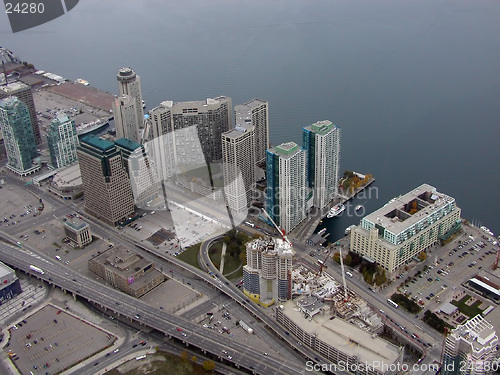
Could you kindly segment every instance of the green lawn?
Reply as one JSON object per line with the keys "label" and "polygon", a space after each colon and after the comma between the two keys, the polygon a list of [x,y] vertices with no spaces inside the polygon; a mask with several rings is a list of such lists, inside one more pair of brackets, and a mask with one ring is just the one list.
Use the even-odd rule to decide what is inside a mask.
{"label": "green lawn", "polygon": [[200,249],[201,243],[199,243],[192,246],[188,249],[184,251],[176,257],[179,259],[199,269],[201,269],[201,268],[198,263],[198,254]]}
{"label": "green lawn", "polygon": [[465,303],[472,297],[470,295],[466,295],[459,301],[454,300],[450,302],[454,305],[457,306],[460,312],[470,317],[471,318],[483,312],[478,306],[481,304],[481,301],[477,301],[473,304],[470,306]]}
{"label": "green lawn", "polygon": [[[222,241],[218,241],[212,245],[209,251],[209,255],[211,260],[215,267],[219,268],[220,264],[222,248]],[[231,257],[227,257],[224,263],[224,276],[234,271],[240,267],[241,263],[240,259],[235,259]],[[236,279],[242,277],[242,268],[228,277],[231,279]]]}

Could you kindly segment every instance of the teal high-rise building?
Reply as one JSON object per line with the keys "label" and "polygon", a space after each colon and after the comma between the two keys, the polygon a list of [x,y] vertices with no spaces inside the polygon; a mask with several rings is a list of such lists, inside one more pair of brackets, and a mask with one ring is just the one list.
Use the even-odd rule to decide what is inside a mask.
{"label": "teal high-rise building", "polygon": [[68,116],[60,114],[52,121],[47,132],[47,141],[50,155],[51,165],[55,168],[61,168],[76,162],[78,160],[77,153],[77,147],[79,143],[75,123]]}
{"label": "teal high-rise building", "polygon": [[33,163],[33,158],[37,157],[37,152],[35,138],[32,127],[29,109],[26,104],[21,101],[15,96],[11,96],[4,99],[0,100],[0,126],[3,132],[4,142],[8,160],[7,164],[7,168],[20,175],[24,176],[34,172],[41,168],[39,165]]}
{"label": "teal high-rise building", "polygon": [[340,163],[340,148],[341,130],[330,121],[324,120],[303,128],[303,146],[307,154],[307,175],[308,187],[313,191],[313,205],[318,208],[323,209],[335,198],[338,193],[338,183]]}
{"label": "teal high-rise building", "polygon": [[267,180],[266,203],[266,210],[275,223],[288,233],[306,218],[308,206],[308,201],[310,197],[310,190],[307,185],[306,172],[307,155],[305,150],[293,142],[287,142],[267,150],[266,157]]}

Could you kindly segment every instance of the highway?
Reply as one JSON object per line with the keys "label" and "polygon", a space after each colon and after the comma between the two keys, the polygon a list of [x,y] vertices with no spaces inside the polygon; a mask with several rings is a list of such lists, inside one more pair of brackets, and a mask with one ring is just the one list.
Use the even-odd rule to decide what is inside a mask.
{"label": "highway", "polygon": [[[0,248],[0,260],[13,267],[22,270],[65,290],[120,314],[126,316],[158,331],[162,332],[169,337],[174,337],[188,345],[192,345],[234,364],[263,374],[306,374],[305,366],[302,368],[293,364],[285,363],[280,359],[270,355],[265,356],[260,351],[234,341],[228,342],[224,337],[205,330],[200,326],[180,317],[155,309],[139,300],[85,277],[62,265],[43,258],[30,250],[18,248],[1,243]],[[46,272],[42,275],[30,270],[29,265],[36,265]],[[223,353],[223,349],[227,351],[227,355]],[[232,356],[231,361],[226,356]]]}

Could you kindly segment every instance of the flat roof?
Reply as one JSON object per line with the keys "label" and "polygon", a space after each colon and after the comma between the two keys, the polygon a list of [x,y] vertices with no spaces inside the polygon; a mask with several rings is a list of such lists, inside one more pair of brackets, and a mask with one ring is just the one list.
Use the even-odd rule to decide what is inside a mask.
{"label": "flat roof", "polygon": [[[427,184],[423,184],[407,193],[399,197],[395,198],[381,208],[367,215],[362,219],[383,227],[393,233],[398,234],[425,218],[429,216],[442,207],[447,204],[456,201],[452,197],[436,191],[436,188]],[[409,212],[414,201],[416,212],[412,213]],[[425,195],[426,199],[422,199],[423,195]]]}
{"label": "flat roof", "polygon": [[454,313],[454,312],[459,308],[449,302],[445,302],[447,303],[442,304],[440,308],[439,309],[441,312],[447,315],[450,315]]}
{"label": "flat roof", "polygon": [[303,314],[299,311],[295,300],[291,300],[282,304],[286,316],[303,330],[320,340],[344,353],[348,356],[358,356],[359,362],[368,364],[379,363],[391,364],[398,361],[400,354],[399,348],[373,334],[355,326],[350,324],[339,318],[330,319],[330,314],[317,314],[311,319],[306,319]]}
{"label": "flat roof", "polygon": [[139,143],[134,141],[127,138],[120,138],[115,141],[115,144],[128,150],[132,152],[141,147],[141,143],[140,145]]}
{"label": "flat roof", "polygon": [[54,177],[51,184],[58,186],[77,186],[82,185],[81,173],[79,163],[70,166],[58,172]]}
{"label": "flat roof", "polygon": [[10,274],[15,272],[15,271],[6,265],[4,263],[0,262],[0,278],[4,277]]}
{"label": "flat roof", "polygon": [[29,88],[30,86],[22,82],[18,81],[13,81],[15,82],[10,82],[6,85],[4,85],[0,86],[0,90],[2,90],[5,94],[9,95],[13,92],[23,89]]}
{"label": "flat roof", "polygon": [[65,222],[65,225],[72,228],[76,230],[79,230],[89,225],[85,222],[80,219],[76,218],[72,218],[74,219],[70,219]]}
{"label": "flat roof", "polygon": [[92,147],[96,148],[104,152],[109,150],[115,147],[114,143],[104,139],[102,139],[94,135],[88,135],[86,136],[85,136],[80,139],[80,143],[83,143],[91,146]]}

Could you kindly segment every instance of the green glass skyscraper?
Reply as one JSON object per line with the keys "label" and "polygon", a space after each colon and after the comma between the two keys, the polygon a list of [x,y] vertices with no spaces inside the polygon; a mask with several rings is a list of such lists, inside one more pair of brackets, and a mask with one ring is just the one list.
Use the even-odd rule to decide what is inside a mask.
{"label": "green glass skyscraper", "polygon": [[2,129],[8,161],[7,168],[20,175],[24,176],[34,172],[40,168],[39,165],[34,165],[32,159],[37,156],[37,150],[29,110],[27,106],[15,96],[13,96],[0,100],[0,125]]}

